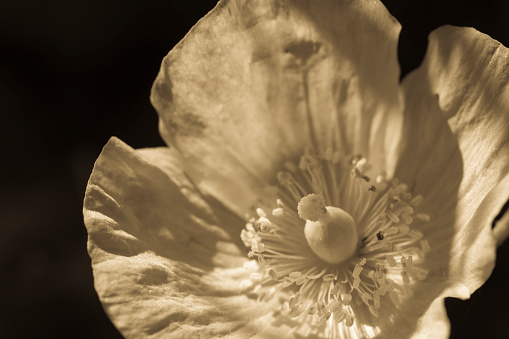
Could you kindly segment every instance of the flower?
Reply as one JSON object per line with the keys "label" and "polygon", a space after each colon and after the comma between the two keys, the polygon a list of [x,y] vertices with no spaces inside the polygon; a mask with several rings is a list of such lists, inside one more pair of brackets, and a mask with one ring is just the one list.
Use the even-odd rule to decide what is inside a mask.
{"label": "flower", "polygon": [[413,336],[447,338],[449,327],[443,303],[444,296],[467,298],[488,278],[494,265],[496,245],[505,239],[509,231],[507,215],[492,229],[491,223],[509,197],[509,50],[475,29],[446,26],[431,33],[425,62],[399,84],[396,44],[400,27],[379,1],[221,1],[165,58],[153,88],[151,100],[160,116],[160,132],[170,147],[134,150],[114,137],[108,142],[96,163],[87,188],[84,209],[96,290],[110,318],[126,337],[362,337],[407,338]]}

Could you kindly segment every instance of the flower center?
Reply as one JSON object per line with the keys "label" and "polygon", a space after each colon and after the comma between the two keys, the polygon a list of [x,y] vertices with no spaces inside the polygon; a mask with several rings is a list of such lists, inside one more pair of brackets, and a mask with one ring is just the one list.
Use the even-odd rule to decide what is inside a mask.
{"label": "flower center", "polygon": [[322,195],[310,194],[301,199],[298,205],[298,214],[302,219],[307,220],[304,229],[304,234],[309,246],[318,257],[330,264],[338,264],[343,262],[352,256],[357,248],[358,241],[356,229],[353,219],[350,214],[339,208],[331,206],[325,206],[325,200]]}
{"label": "flower center", "polygon": [[430,216],[419,211],[419,206],[423,199],[421,195],[412,196],[407,186],[394,179],[387,179],[385,173],[378,173],[373,181],[368,175],[369,165],[366,159],[359,156],[348,156],[328,149],[321,154],[315,154],[310,150],[306,150],[298,165],[289,162],[285,164],[285,170],[277,174],[280,186],[267,188],[265,193],[260,199],[255,218],[251,218],[241,233],[241,239],[250,250],[247,257],[254,259],[246,263],[245,268],[251,272],[250,278],[255,284],[254,292],[260,301],[266,301],[277,295],[281,301],[280,317],[291,318],[296,332],[306,336],[312,331],[328,337],[356,337],[360,332],[362,337],[372,337],[379,334],[378,317],[383,313],[385,323],[392,323],[399,303],[411,297],[415,281],[425,279],[428,271],[422,265],[425,255],[430,249],[429,243],[416,228],[429,221]]}

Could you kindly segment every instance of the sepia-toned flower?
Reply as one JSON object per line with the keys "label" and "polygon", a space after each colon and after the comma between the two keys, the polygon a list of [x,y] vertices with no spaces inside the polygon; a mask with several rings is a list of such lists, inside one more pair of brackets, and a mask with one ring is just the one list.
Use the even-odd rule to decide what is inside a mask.
{"label": "sepia-toned flower", "polygon": [[449,324],[443,303],[445,297],[467,298],[489,278],[494,265],[496,246],[505,240],[509,231],[508,215],[491,227],[509,195],[509,49],[474,29],[444,26],[431,33],[424,63],[400,83],[396,49],[400,25],[378,0],[260,0],[254,1],[224,0],[200,21],[164,59],[150,98],[160,117],[160,132],[169,147],[134,150],[118,139],[112,137],[98,158],[88,184],[83,208],[97,295],[114,324],[126,338],[375,338],[448,338]]}

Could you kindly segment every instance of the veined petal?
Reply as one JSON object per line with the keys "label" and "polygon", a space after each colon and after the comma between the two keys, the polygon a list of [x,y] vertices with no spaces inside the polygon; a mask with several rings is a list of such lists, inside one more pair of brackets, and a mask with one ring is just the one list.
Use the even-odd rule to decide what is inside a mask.
{"label": "veined petal", "polygon": [[[151,99],[160,116],[160,130],[164,139],[181,153],[187,164],[187,171],[200,188],[213,194],[239,213],[244,213],[251,205],[263,185],[275,181],[275,175],[285,161],[300,156],[304,147],[311,146],[322,152],[328,145],[352,154],[361,153],[381,168],[394,166],[391,149],[397,136],[400,105],[398,82],[399,72],[396,55],[397,38],[400,26],[379,1],[314,1],[310,0],[288,1],[261,0],[255,1],[225,0],[198,23],[183,40],[166,57],[153,87]],[[388,119],[394,120],[390,132],[386,131]]]}
{"label": "veined petal", "polygon": [[[473,29],[446,26],[438,29],[431,34],[427,53],[423,64],[403,81],[403,87],[406,102],[404,132],[401,152],[396,175],[410,186],[415,194],[421,194],[426,198],[419,208],[431,215],[431,221],[423,225],[421,229],[431,248],[425,259],[429,271],[427,281],[437,284],[434,294],[427,302],[447,296],[467,298],[489,277],[494,266],[496,245],[508,235],[504,221],[492,231],[493,220],[509,197],[509,50],[497,42]],[[419,313],[423,314],[427,307],[422,303]]]}
{"label": "veined petal", "polygon": [[[489,194],[491,201],[491,220],[485,220],[490,226],[493,218],[509,198],[508,190],[494,189],[509,175],[509,49],[489,37],[471,28],[460,28],[448,26],[439,29],[430,36],[429,51],[423,69],[430,81],[430,92],[438,94],[439,106],[447,119],[453,133],[458,140],[464,164],[463,178],[459,190],[460,204],[465,215],[461,220],[466,223],[484,198]],[[498,192],[496,197],[494,192]]]}
{"label": "veined petal", "polygon": [[[509,197],[505,182],[509,172],[509,50],[487,36],[472,29],[445,26],[432,33],[427,54],[422,66],[407,78],[403,84],[407,99],[406,110],[420,116],[424,115],[429,123],[408,128],[420,137],[411,139],[423,146],[411,145],[415,151],[413,160],[403,155],[400,162],[417,169],[416,173],[430,174],[427,182],[415,183],[422,186],[435,187],[437,208],[430,213],[450,208],[450,201],[457,201],[454,225],[455,241],[465,242],[465,236],[473,238],[483,234],[484,229],[491,230],[491,223]],[[472,251],[476,249],[454,246],[450,249]],[[402,172],[412,172],[405,168]],[[434,195],[426,194],[427,198]]]}
{"label": "veined petal", "polygon": [[172,151],[167,148],[148,149],[135,151],[117,139],[112,138],[105,147],[96,163],[87,188],[84,206],[85,223],[89,233],[88,247],[92,262],[96,289],[106,311],[124,336],[129,338],[150,337],[224,337],[250,336],[271,323],[270,304],[259,304],[244,294],[250,286],[249,271],[242,266],[247,260],[239,249],[238,226],[243,222],[215,201],[201,195],[181,171]]}

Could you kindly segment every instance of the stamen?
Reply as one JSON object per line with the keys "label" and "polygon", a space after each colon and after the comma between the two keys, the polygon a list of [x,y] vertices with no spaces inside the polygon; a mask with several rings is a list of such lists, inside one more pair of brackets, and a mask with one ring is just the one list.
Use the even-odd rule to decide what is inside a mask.
{"label": "stamen", "polygon": [[270,269],[269,268],[268,275],[272,280],[276,281],[278,280],[278,276],[276,272],[272,269]]}
{"label": "stamen", "polygon": [[282,207],[277,207],[279,208],[273,209],[272,214],[274,216],[279,217],[283,215],[284,213],[284,211]]}
{"label": "stamen", "polygon": [[[276,174],[281,187],[272,190],[259,199],[260,203],[239,236],[249,250],[248,257],[253,258],[244,265],[260,302],[265,302],[276,296],[282,297],[281,314],[292,319],[292,324],[296,324],[296,330],[306,334],[313,330],[325,337],[339,338],[349,333],[360,333],[368,338],[380,334],[380,329],[372,325],[363,323],[364,318],[356,316],[356,311],[363,307],[374,317],[379,317],[386,312],[394,312],[402,297],[407,298],[412,295],[415,281],[426,279],[428,272],[422,265],[425,255],[432,250],[429,243],[414,226],[427,222],[432,218],[419,207],[424,199],[421,195],[412,196],[407,185],[387,176],[387,172],[371,173],[369,160],[361,156],[348,156],[328,147],[323,154],[315,154],[312,149],[306,149],[305,153],[297,163],[285,162],[284,170]],[[242,286],[249,287],[244,280]]]}

